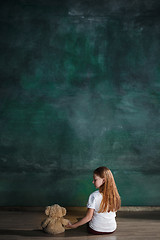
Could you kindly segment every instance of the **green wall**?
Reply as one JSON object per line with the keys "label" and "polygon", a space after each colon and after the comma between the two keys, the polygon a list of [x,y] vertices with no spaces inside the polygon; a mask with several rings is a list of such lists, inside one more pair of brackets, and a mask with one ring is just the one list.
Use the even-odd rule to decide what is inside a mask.
{"label": "green wall", "polygon": [[65,1],[53,0],[2,0],[0,4],[0,143],[0,206],[43,206],[56,203],[67,206],[85,206],[89,195],[94,190],[92,182],[92,171],[99,166],[104,165],[112,169],[122,200],[122,205],[160,205],[160,78],[160,1],[125,1],[120,0],[94,1],[71,0]]}

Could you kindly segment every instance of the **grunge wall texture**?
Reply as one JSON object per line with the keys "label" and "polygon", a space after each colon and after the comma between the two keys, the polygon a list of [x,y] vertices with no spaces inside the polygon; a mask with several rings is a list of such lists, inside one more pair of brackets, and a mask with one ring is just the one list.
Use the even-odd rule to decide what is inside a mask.
{"label": "grunge wall texture", "polygon": [[0,149],[0,206],[39,206],[57,203],[66,206],[85,206],[88,196],[94,189],[92,182],[92,171],[99,166],[105,165],[112,170],[122,201],[122,205],[156,206],[160,204],[160,77],[160,0],[129,1],[125,0],[91,0],[70,0],[66,1],[54,0],[1,0],[0,5]]}

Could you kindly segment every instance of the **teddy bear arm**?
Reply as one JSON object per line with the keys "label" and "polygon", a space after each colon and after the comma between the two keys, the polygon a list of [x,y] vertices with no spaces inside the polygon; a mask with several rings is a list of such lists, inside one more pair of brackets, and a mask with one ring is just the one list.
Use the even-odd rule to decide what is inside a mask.
{"label": "teddy bear arm", "polygon": [[41,224],[42,228],[45,228],[48,224],[50,221],[50,219],[48,218],[44,220],[44,222],[43,220]]}
{"label": "teddy bear arm", "polygon": [[61,221],[62,225],[66,226],[69,222],[69,220],[62,218]]}

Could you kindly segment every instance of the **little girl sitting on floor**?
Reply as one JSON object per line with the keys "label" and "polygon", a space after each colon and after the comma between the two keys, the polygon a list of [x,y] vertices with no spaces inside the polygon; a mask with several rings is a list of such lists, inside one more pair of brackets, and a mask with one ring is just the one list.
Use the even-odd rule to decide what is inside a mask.
{"label": "little girl sitting on floor", "polygon": [[76,223],[74,224],[69,223],[66,227],[72,228],[76,228],[86,223],[90,223],[88,225],[88,231],[93,234],[106,234],[111,233],[115,231],[117,227],[116,221],[115,219],[117,210],[120,208],[121,204],[121,200],[115,183],[114,178],[110,170],[106,167],[100,167],[95,170],[94,169],[93,179],[93,183],[98,190],[92,193],[89,197],[87,205],[88,210],[87,211],[86,216]]}

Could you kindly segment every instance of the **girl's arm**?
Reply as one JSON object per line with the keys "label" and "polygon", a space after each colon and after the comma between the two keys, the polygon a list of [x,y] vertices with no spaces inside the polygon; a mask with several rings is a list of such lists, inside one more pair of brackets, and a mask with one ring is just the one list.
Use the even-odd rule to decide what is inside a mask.
{"label": "girl's arm", "polygon": [[71,228],[76,228],[88,222],[92,219],[94,211],[94,209],[89,208],[87,211],[86,216],[81,219],[81,220],[74,224],[69,223],[66,227]]}

